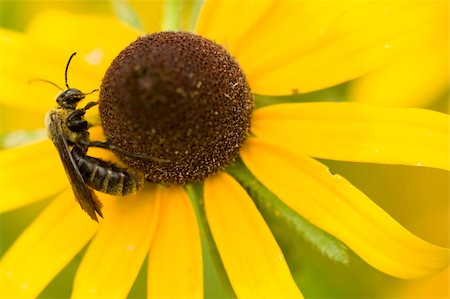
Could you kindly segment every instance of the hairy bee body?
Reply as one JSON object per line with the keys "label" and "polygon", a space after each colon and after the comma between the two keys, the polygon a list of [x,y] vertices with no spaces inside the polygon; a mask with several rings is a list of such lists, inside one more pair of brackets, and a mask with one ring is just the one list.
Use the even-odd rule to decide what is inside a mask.
{"label": "hairy bee body", "polygon": [[[46,127],[49,128],[51,123],[56,119],[62,120],[60,122],[60,129],[65,139],[71,144],[76,144],[80,145],[81,143],[85,143],[89,142],[89,135],[90,137],[89,130],[85,129],[77,131],[74,131],[69,128],[67,120],[72,113],[78,109],[65,109],[60,107],[56,107],[48,111],[46,117]],[[53,141],[61,136],[55,135],[53,131],[47,129],[47,134],[49,138]]]}
{"label": "hairy bee body", "polygon": [[111,195],[123,196],[134,193],[141,188],[144,183],[144,176],[141,174],[128,169],[118,167],[112,163],[94,157],[88,156],[77,147],[73,147],[71,151],[72,156],[86,184],[94,189]]}
{"label": "hairy bee body", "polygon": [[85,112],[99,102],[89,102],[82,108],[77,107],[78,103],[89,94],[74,88],[70,88],[67,82],[67,71],[71,60],[76,53],[72,53],[66,66],[65,79],[66,91],[50,81],[37,79],[52,84],[61,90],[56,99],[58,105],[48,112],[45,118],[48,136],[54,144],[58,152],[74,193],[75,198],[82,208],[93,220],[98,221],[97,215],[102,216],[102,204],[92,189],[105,193],[118,196],[124,196],[135,192],[144,185],[144,175],[129,169],[119,167],[110,162],[105,161],[98,158],[88,156],[87,153],[90,146],[100,147],[114,152],[136,157],[142,159],[153,158],[137,153],[129,153],[107,142],[91,141],[89,131],[90,125],[85,118]]}

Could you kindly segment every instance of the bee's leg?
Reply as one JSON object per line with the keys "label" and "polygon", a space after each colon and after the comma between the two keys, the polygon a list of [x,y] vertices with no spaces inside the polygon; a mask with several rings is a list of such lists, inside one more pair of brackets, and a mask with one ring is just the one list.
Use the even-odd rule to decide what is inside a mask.
{"label": "bee's leg", "polygon": [[80,134],[80,135],[75,142],[74,145],[76,147],[80,150],[85,154],[87,154],[88,149],[90,141],[89,140],[89,133],[85,134]]}
{"label": "bee's leg", "polygon": [[69,129],[74,132],[81,132],[87,130],[88,126],[87,122],[84,118],[85,111],[82,109],[76,109],[68,115],[66,122]]}
{"label": "bee's leg", "polygon": [[115,153],[124,155],[140,159],[147,159],[152,160],[158,162],[169,162],[169,160],[162,159],[149,156],[143,153],[132,153],[122,149],[113,145],[112,145],[110,141],[103,142],[99,141],[89,141],[89,146],[97,147],[106,149],[110,150]]}
{"label": "bee's leg", "polygon": [[[84,112],[92,107],[99,104],[98,100],[97,102],[91,101],[92,102],[88,102],[84,108],[77,110],[80,110]],[[90,120],[89,119],[87,128],[90,128],[101,124],[101,121],[98,119],[94,119],[96,120]]]}
{"label": "bee's leg", "polygon": [[114,146],[112,145],[110,141],[103,142],[99,141],[90,141],[89,144],[89,146],[97,147],[110,150],[112,151]]}
{"label": "bee's leg", "polygon": [[87,110],[96,105],[98,105],[99,102],[91,101],[92,102],[88,102],[84,108],[78,109],[76,110],[81,110],[85,112]]}
{"label": "bee's leg", "polygon": [[86,111],[87,110],[94,106],[98,104],[98,102],[88,102],[85,107],[80,109],[77,109],[70,113],[66,121],[67,121],[67,125],[70,130],[74,132],[81,132],[88,129],[88,123],[84,118]]}
{"label": "bee's leg", "polygon": [[94,127],[101,125],[101,123],[99,122],[88,122],[88,129]]}
{"label": "bee's leg", "polygon": [[134,157],[138,158],[142,158],[145,159],[149,158],[147,155],[138,153],[131,153],[124,150],[111,144],[111,142],[109,141],[104,142],[98,141],[90,141],[89,144],[89,146],[97,147],[110,150],[116,153]]}

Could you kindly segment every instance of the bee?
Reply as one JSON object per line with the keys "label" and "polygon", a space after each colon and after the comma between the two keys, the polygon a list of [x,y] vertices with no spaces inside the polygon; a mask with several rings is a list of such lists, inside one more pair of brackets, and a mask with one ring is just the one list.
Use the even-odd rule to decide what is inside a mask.
{"label": "bee", "polygon": [[103,217],[101,210],[102,205],[92,189],[109,194],[123,196],[133,193],[140,189],[144,183],[144,175],[136,171],[119,167],[112,163],[87,155],[88,148],[92,146],[107,149],[117,153],[143,159],[154,159],[143,154],[137,153],[129,153],[107,142],[91,141],[89,137],[89,129],[90,125],[84,117],[87,110],[98,104],[98,102],[89,102],[82,108],[77,108],[78,103],[88,95],[99,90],[94,90],[88,94],[68,86],[67,79],[68,68],[72,59],[77,53],[73,53],[68,60],[65,71],[65,80],[66,90],[47,80],[38,80],[47,82],[57,87],[63,91],[56,98],[57,106],[47,112],[46,119],[47,134],[54,144],[58,152],[65,170],[70,182],[76,199],[82,208],[93,220],[98,221],[97,215]]}

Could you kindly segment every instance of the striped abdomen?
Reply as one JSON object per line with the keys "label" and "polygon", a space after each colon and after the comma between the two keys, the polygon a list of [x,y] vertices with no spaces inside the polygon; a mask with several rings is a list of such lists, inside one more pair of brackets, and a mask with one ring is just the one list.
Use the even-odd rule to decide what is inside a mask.
{"label": "striped abdomen", "polygon": [[94,189],[108,194],[124,196],[135,192],[143,186],[144,180],[143,176],[131,171],[119,167],[110,162],[103,161],[103,160],[85,155],[81,150],[76,147],[74,147],[71,152],[73,158],[86,184]]}

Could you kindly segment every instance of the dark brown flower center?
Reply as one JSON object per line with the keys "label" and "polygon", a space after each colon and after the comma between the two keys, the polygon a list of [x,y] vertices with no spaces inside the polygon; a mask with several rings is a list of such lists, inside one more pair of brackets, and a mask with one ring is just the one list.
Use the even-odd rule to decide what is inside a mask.
{"label": "dark brown flower center", "polygon": [[157,159],[140,159],[126,155],[120,155],[121,160],[128,165],[145,173],[147,180],[154,182],[178,184],[199,181],[229,165],[237,155],[249,132],[253,101],[249,86],[243,73],[238,64],[224,48],[213,42],[195,34],[180,32],[162,32],[141,37],[125,48],[111,64],[102,82],[100,93],[100,113],[106,137],[114,145],[130,153],[139,153]]}

